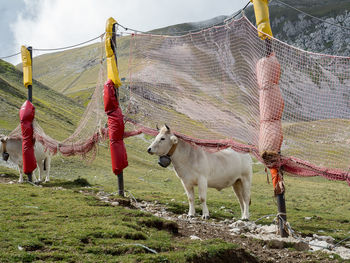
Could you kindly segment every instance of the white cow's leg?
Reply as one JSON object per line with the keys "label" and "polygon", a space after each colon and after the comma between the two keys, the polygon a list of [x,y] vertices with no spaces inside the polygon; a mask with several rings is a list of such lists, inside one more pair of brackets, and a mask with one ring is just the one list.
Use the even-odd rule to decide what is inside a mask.
{"label": "white cow's leg", "polygon": [[234,183],[233,188],[238,199],[240,204],[241,212],[241,219],[243,220],[247,220],[245,213],[245,205],[243,191],[243,185],[241,180],[239,179]]}
{"label": "white cow's leg", "polygon": [[207,180],[204,178],[202,178],[198,180],[198,192],[201,205],[202,209],[202,218],[204,219],[208,219],[209,217],[209,211],[206,203],[207,189]]}
{"label": "white cow's leg", "polygon": [[36,168],[32,173],[32,179],[34,183],[38,182],[38,180],[36,176],[36,171],[38,171],[39,169],[39,177],[40,179],[40,169]]}
{"label": "white cow's leg", "polygon": [[45,162],[46,168],[46,177],[45,182],[49,182],[50,180],[50,174],[51,162],[51,158],[49,155],[45,160],[46,164]]}
{"label": "white cow's leg", "polygon": [[250,197],[250,193],[251,183],[250,178],[252,177],[245,177],[242,183],[243,189],[242,187],[243,197],[244,209],[242,217],[242,219],[248,220],[249,219],[249,215]]}
{"label": "white cow's leg", "polygon": [[[38,178],[39,179],[35,181],[37,182],[41,182],[42,181],[42,177],[44,173],[44,166],[43,161],[38,161],[40,162],[37,162],[38,169],[37,169],[39,174]],[[34,176],[34,173],[33,174]]]}
{"label": "white cow's leg", "polygon": [[23,171],[22,173],[23,169],[23,168],[21,164],[18,164],[19,174],[19,181],[17,182],[22,183],[23,183]]}
{"label": "white cow's leg", "polygon": [[188,185],[182,181],[182,183],[186,192],[188,199],[189,205],[189,209],[188,216],[191,217],[195,216],[194,196],[194,190],[193,185]]}

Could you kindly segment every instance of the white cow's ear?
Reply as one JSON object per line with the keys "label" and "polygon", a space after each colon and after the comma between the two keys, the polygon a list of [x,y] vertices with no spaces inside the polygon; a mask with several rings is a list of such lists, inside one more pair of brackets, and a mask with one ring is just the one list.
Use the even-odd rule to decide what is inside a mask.
{"label": "white cow's ear", "polygon": [[178,142],[178,138],[177,137],[173,135],[173,136],[170,137],[171,140],[173,144],[177,144]]}

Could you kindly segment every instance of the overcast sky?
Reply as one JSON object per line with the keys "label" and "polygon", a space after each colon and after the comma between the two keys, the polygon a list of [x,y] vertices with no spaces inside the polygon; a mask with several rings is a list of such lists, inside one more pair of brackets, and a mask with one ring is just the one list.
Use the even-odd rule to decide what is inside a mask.
{"label": "overcast sky", "polygon": [[[196,22],[206,20],[221,15],[230,15],[246,5],[249,0],[133,0],[0,0],[0,57],[2,57],[19,52],[21,44],[35,48],[54,48],[76,44],[93,38],[104,32],[106,20],[111,16],[124,26],[144,31],[186,22]],[[20,61],[20,56],[5,60],[17,65]]]}

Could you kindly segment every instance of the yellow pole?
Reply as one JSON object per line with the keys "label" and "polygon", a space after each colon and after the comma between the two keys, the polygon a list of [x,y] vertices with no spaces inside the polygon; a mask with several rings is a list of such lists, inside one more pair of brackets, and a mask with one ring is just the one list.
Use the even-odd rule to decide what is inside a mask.
{"label": "yellow pole", "polygon": [[113,31],[114,26],[117,22],[111,16],[107,21],[106,26],[105,45],[105,49],[107,60],[107,65],[108,79],[111,79],[115,85],[116,89],[122,85],[120,80],[119,75],[117,64],[117,59],[113,49],[113,35],[114,29]]}
{"label": "yellow pole", "polygon": [[[115,30],[116,20],[111,17],[107,20],[106,24],[105,47],[106,56],[107,64],[107,71],[108,79],[112,80],[115,88],[119,88],[122,85],[119,76],[117,61],[117,57],[115,53],[116,51],[116,35]],[[124,197],[124,188],[123,171],[122,171],[117,175],[118,179],[118,193],[119,195]],[[116,90],[116,94],[118,94],[118,90]]]}
{"label": "yellow pole", "polygon": [[27,47],[23,46],[21,48],[21,52],[23,68],[23,83],[26,88],[27,88],[32,85],[32,68],[31,47],[25,48]]}
{"label": "yellow pole", "polygon": [[267,38],[270,39],[269,35],[270,36],[273,36],[270,24],[269,17],[268,0],[249,0],[253,3],[257,27],[260,32],[258,32],[259,37],[263,40]]}

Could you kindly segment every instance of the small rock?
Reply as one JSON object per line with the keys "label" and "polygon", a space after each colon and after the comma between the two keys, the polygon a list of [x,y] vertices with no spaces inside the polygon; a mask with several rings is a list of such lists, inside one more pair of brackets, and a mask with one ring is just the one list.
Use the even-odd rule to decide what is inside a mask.
{"label": "small rock", "polygon": [[322,241],[326,241],[327,243],[334,244],[335,239],[333,237],[329,236],[319,236],[316,234],[313,235],[314,238]]}
{"label": "small rock", "polygon": [[175,199],[171,199],[171,202],[175,202]]}
{"label": "small rock", "polygon": [[239,228],[233,228],[229,230],[232,234],[236,235],[240,235],[241,233],[241,229]]}
{"label": "small rock", "polygon": [[307,221],[309,221],[313,218],[311,217],[305,217],[303,218]]}
{"label": "small rock", "polygon": [[231,224],[230,227],[237,228],[242,228],[247,225],[246,224],[245,222],[241,220],[237,220],[237,221]]}
{"label": "small rock", "polygon": [[227,224],[231,223],[231,220],[227,219],[226,219],[222,222],[225,224]]}
{"label": "small rock", "polygon": [[116,202],[112,202],[111,205],[114,206],[118,206],[119,204],[119,202],[115,201]]}
{"label": "small rock", "polygon": [[190,238],[192,240],[203,240],[199,237],[194,235],[191,235]]}
{"label": "small rock", "polygon": [[329,246],[329,244],[325,241],[312,240],[309,244],[311,248],[313,251],[317,251],[323,249],[327,249]]}
{"label": "small rock", "polygon": [[310,248],[308,244],[304,242],[299,242],[294,244],[294,248],[299,251],[308,251]]}
{"label": "small rock", "polygon": [[267,234],[276,233],[276,225],[265,225],[260,228],[256,230],[259,230],[257,231],[263,234],[265,233]]}
{"label": "small rock", "polygon": [[226,208],[224,207],[226,206],[221,206],[220,208],[221,210]]}
{"label": "small rock", "polygon": [[279,240],[271,240],[267,243],[267,247],[271,249],[283,249],[284,247],[284,242]]}

